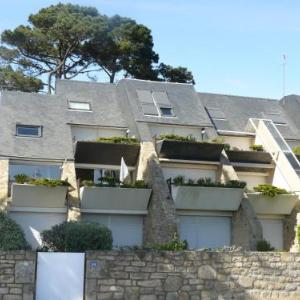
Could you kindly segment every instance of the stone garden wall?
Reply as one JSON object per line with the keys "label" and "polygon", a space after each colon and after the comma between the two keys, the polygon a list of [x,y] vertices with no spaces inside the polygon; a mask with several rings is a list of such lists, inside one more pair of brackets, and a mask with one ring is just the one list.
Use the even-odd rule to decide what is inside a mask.
{"label": "stone garden wall", "polygon": [[[86,252],[85,300],[117,299],[140,300],[202,300],[206,299],[213,300],[236,299],[286,299],[300,300],[300,253],[228,252],[196,252],[190,251],[180,252],[136,251],[111,251],[107,252]],[[14,251],[16,252],[0,252],[0,300],[33,300],[35,287],[35,272],[36,256],[34,252]]]}
{"label": "stone garden wall", "polygon": [[286,253],[230,252],[226,253],[216,252],[171,252],[138,251],[134,252],[88,252],[86,258],[86,300],[111,299],[150,300],[171,300],[175,299],[186,300],[261,299],[300,299],[300,253]]}
{"label": "stone garden wall", "polygon": [[35,284],[35,273],[36,257],[36,253],[32,252],[19,251],[1,252],[0,250],[0,300],[34,300]]}

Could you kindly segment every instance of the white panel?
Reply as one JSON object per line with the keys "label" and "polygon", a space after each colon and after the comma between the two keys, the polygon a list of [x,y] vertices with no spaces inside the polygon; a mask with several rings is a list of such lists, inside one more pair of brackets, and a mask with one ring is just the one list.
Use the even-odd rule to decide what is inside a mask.
{"label": "white panel", "polygon": [[44,230],[50,229],[53,226],[62,222],[66,220],[66,214],[60,213],[42,213],[20,212],[9,212],[9,216],[19,224],[22,228],[25,233],[26,239],[32,247],[34,249],[41,246],[40,233]]}
{"label": "white panel", "polygon": [[180,224],[179,228],[180,234],[180,238],[184,240],[185,238],[188,242],[190,249],[209,248],[216,248],[231,245],[231,217],[218,217],[196,216],[179,216]]}
{"label": "white panel", "polygon": [[84,278],[84,263],[85,257],[84,253],[38,253],[37,270],[36,296],[36,300],[83,300]]}
{"label": "white panel", "polygon": [[118,215],[112,215],[94,214],[88,213],[90,214],[82,214],[83,220],[90,222],[96,222],[104,225],[111,229],[113,236],[113,243],[114,247],[119,246],[138,246],[142,245],[143,239],[143,216],[130,216],[126,215],[122,216]]}
{"label": "white panel", "polygon": [[260,184],[264,184],[268,183],[268,177],[263,175],[263,174],[261,175],[256,173],[252,175],[252,174],[245,173],[241,172],[237,172],[237,173],[239,180],[244,181],[247,183],[247,187],[249,190],[253,190],[254,187]]}
{"label": "white panel", "polygon": [[241,150],[250,150],[250,146],[253,145],[254,141],[254,138],[248,137],[240,137],[226,136],[222,136],[224,143],[228,144],[233,148],[235,147]]}
{"label": "white panel", "polygon": [[262,226],[264,239],[266,240],[276,249],[282,250],[283,248],[283,224],[281,219],[263,219],[259,218],[260,221]]}
{"label": "white panel", "polygon": [[196,138],[196,139],[201,140],[201,130],[200,128],[196,128],[179,126],[165,126],[153,125],[149,125],[152,136],[157,136],[169,134],[174,134],[182,136],[187,136],[191,135]]}
{"label": "white panel", "polygon": [[274,185],[278,187],[283,188],[289,191],[291,190],[291,188],[289,184],[288,185],[287,180],[289,177],[287,172],[283,175],[278,166],[275,167],[275,171],[274,173],[272,185]]}
{"label": "white panel", "polygon": [[92,128],[76,126],[72,126],[72,137],[77,141],[85,141],[85,140],[89,141],[93,141],[97,139],[97,138],[104,137],[124,136],[126,135],[126,131],[121,129],[105,128]]}

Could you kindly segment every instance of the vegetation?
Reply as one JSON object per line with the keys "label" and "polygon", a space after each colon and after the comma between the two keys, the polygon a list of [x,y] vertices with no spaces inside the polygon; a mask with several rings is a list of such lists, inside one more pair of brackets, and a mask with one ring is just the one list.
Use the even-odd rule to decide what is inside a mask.
{"label": "vegetation", "polygon": [[[298,225],[297,228],[297,235],[298,243],[300,246],[300,225]],[[299,250],[300,250],[300,249],[299,248]]]}
{"label": "vegetation", "polygon": [[106,138],[102,137],[97,139],[96,142],[106,143],[121,144],[138,145],[139,143],[139,142],[136,138],[122,137],[114,137]]}
{"label": "vegetation", "polygon": [[5,213],[1,212],[0,213],[0,231],[1,235],[0,242],[0,251],[17,250],[30,249],[30,247],[25,238],[24,232],[18,224],[10,218]]}
{"label": "vegetation", "polygon": [[249,148],[253,151],[258,151],[259,152],[264,151],[264,149],[262,145],[254,144],[253,146],[252,144]]}
{"label": "vegetation", "polygon": [[188,248],[188,242],[185,240],[180,240],[177,234],[175,233],[172,239],[169,243],[162,244],[158,244],[150,246],[149,248],[158,250],[175,251],[180,251],[187,250]]}
{"label": "vegetation", "polygon": [[298,146],[294,148],[293,151],[295,155],[300,155],[300,146]]}
{"label": "vegetation", "polygon": [[274,197],[281,194],[289,194],[289,192],[284,189],[280,188],[277,187],[270,184],[261,184],[255,187],[254,186],[254,191],[261,193],[263,195],[270,197]]}
{"label": "vegetation", "polygon": [[49,230],[44,231],[41,233],[42,245],[42,250],[51,251],[68,252],[77,252],[91,250],[112,250],[112,234],[110,230],[104,226],[95,223],[75,222],[64,222],[54,226]]}
{"label": "vegetation", "polygon": [[259,251],[263,252],[274,251],[275,249],[275,248],[271,246],[269,242],[265,240],[261,240],[257,242],[256,246],[256,250]]}
{"label": "vegetation", "polygon": [[138,24],[132,19],[116,15],[111,17],[100,14],[96,8],[60,3],[41,9],[38,13],[29,15],[28,24],[19,26],[11,30],[4,30],[1,36],[0,59],[0,67],[4,68],[4,79],[0,80],[0,88],[18,89],[29,91],[36,91],[42,87],[41,79],[47,79],[43,84],[48,87],[48,93],[54,91],[55,79],[72,79],[79,75],[85,75],[92,80],[96,80],[99,73],[105,74],[112,84],[118,74],[128,77],[151,80],[164,81],[173,81],[194,83],[193,74],[184,67],[173,67],[159,62],[159,55],[153,50],[154,46],[151,30],[142,24]]}
{"label": "vegetation", "polygon": [[120,184],[120,182],[117,178],[113,177],[102,177],[100,183],[95,183],[91,180],[84,180],[81,182],[81,186],[92,187],[90,186],[101,187],[111,187],[130,188],[144,189],[148,188],[147,184],[142,180],[138,180],[131,184]]}
{"label": "vegetation", "polygon": [[23,184],[27,183],[28,184],[38,185],[43,186],[53,187],[62,186],[70,186],[70,184],[65,180],[52,179],[42,178],[32,178],[28,176],[25,174],[17,174],[16,176],[15,174],[15,179],[16,183]]}
{"label": "vegetation", "polygon": [[175,186],[196,186],[211,187],[240,188],[245,188],[247,182],[235,180],[231,180],[226,183],[215,182],[210,179],[212,178],[201,178],[196,181],[197,180],[190,179],[186,180],[183,176],[178,176],[172,179]]}
{"label": "vegetation", "polygon": [[183,136],[172,134],[167,134],[165,135],[161,135],[156,139],[161,140],[171,140],[175,141],[190,142],[196,142],[196,138],[191,135],[189,136]]}

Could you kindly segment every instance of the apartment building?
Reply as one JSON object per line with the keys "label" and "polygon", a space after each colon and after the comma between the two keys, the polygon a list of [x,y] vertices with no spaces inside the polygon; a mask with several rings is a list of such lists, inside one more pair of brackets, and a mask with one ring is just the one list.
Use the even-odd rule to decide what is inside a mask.
{"label": "apartment building", "polygon": [[[124,79],[115,84],[58,80],[55,95],[45,95],[3,91],[0,100],[0,188],[1,208],[22,226],[31,245],[37,248],[40,244],[40,232],[66,220],[80,220],[104,224],[112,230],[115,246],[136,246],[168,242],[177,231],[181,239],[187,239],[190,249],[214,248],[232,245],[242,246],[247,249],[255,249],[257,241],[264,239],[269,241],[274,248],[290,250],[294,245],[300,190],[300,166],[299,159],[292,150],[300,144],[300,96],[292,95],[279,100],[221,95],[195,92],[193,85]],[[53,187],[16,182],[19,173],[29,177],[67,180],[70,185]],[[105,180],[119,177],[121,158],[126,162],[129,173],[127,186],[106,184]],[[288,193],[267,197],[253,188],[262,184],[269,184],[285,189]],[[127,143],[109,142],[110,137],[129,138],[137,142]],[[133,185],[142,181],[146,182],[145,186]]]}

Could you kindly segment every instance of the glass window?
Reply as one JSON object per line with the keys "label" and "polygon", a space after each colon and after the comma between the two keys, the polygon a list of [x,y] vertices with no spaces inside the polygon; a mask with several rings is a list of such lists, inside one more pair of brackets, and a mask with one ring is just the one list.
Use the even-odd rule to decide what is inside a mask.
{"label": "glass window", "polygon": [[91,111],[91,107],[90,103],[86,102],[70,101],[69,101],[68,105],[69,109],[75,110],[90,111]]}
{"label": "glass window", "polygon": [[41,137],[42,133],[42,131],[41,126],[27,125],[16,125],[16,135],[19,136],[37,137]]}
{"label": "glass window", "polygon": [[166,107],[160,107],[161,115],[164,116],[173,116],[172,108]]}
{"label": "glass window", "polygon": [[15,180],[14,176],[18,174],[25,174],[30,177],[35,178],[60,179],[61,175],[61,170],[59,165],[41,165],[37,164],[35,165],[33,164],[11,163],[9,167],[9,171],[10,181],[14,181]]}

